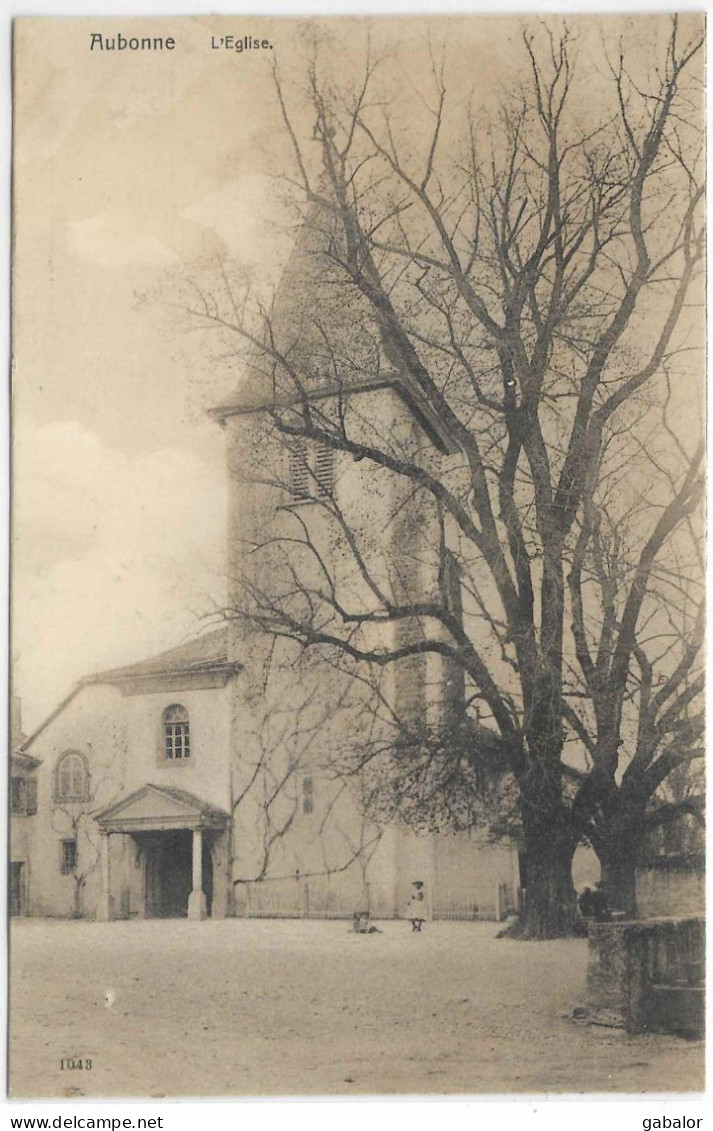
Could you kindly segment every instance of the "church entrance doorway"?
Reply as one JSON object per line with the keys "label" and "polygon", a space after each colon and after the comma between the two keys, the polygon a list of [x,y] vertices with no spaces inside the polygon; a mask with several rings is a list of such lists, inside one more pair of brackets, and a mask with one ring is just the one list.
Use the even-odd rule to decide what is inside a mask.
{"label": "church entrance doorway", "polygon": [[[152,837],[146,851],[146,918],[184,918],[188,916],[188,905],[192,887],[192,832],[186,828],[161,833]],[[202,839],[202,885],[206,900],[207,916],[212,914],[213,874],[210,848],[205,835]]]}

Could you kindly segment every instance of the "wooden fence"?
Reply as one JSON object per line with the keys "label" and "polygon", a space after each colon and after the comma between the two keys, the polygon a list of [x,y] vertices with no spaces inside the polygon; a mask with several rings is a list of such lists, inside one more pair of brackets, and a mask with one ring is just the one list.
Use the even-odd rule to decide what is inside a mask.
{"label": "wooden fence", "polygon": [[[266,880],[246,885],[243,912],[249,918],[289,918],[350,919],[355,911],[372,910],[379,918],[401,918],[401,909],[387,913],[373,908],[367,890],[360,894],[344,890],[338,885],[310,882],[309,878]],[[458,921],[501,920],[516,904],[516,898],[506,884],[494,885],[491,898],[477,901],[470,895],[459,893],[435,893],[432,902],[432,915],[435,920]]]}

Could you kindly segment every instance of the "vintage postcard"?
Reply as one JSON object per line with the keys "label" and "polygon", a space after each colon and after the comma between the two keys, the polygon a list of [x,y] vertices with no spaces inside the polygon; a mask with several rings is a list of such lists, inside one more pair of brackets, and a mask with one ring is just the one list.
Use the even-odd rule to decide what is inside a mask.
{"label": "vintage postcard", "polygon": [[688,14],[318,18],[18,18],[14,30],[12,729],[10,757],[10,1093],[12,1098],[701,1092],[703,1085],[704,881],[702,480],[704,456],[704,18]]}

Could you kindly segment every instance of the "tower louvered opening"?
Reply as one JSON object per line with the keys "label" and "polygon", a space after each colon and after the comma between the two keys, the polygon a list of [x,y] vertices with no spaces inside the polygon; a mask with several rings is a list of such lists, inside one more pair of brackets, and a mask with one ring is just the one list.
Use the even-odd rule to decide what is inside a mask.
{"label": "tower louvered opening", "polygon": [[311,494],[311,478],[307,458],[306,446],[304,442],[298,442],[290,449],[289,468],[289,485],[292,498],[296,500],[304,500],[309,498]]}
{"label": "tower louvered opening", "polygon": [[317,448],[315,455],[315,476],[317,492],[321,497],[329,496],[332,492],[334,480],[334,451],[327,444],[320,444]]}

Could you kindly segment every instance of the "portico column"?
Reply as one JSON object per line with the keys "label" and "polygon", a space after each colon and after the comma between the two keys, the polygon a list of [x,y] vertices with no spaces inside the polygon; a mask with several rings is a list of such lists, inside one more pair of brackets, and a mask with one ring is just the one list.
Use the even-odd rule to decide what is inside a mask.
{"label": "portico column", "polygon": [[111,894],[110,879],[110,833],[102,832],[100,836],[101,882],[101,891],[97,911],[97,920],[108,921],[114,919],[114,901]]}
{"label": "portico column", "polygon": [[202,829],[193,829],[192,856],[192,890],[189,897],[188,910],[188,918],[201,920],[206,918],[206,899],[202,887]]}

